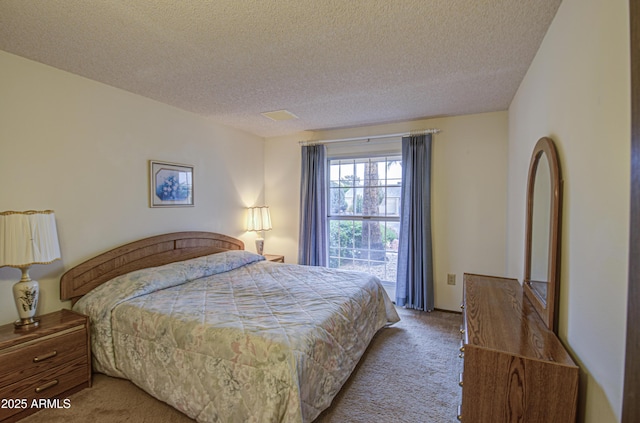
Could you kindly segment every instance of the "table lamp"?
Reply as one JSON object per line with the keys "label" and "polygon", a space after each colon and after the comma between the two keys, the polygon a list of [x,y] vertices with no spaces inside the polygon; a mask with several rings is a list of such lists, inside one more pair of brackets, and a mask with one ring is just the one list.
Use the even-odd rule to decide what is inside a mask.
{"label": "table lamp", "polygon": [[43,211],[28,211],[20,212],[12,211],[0,212],[0,267],[8,266],[21,269],[23,278],[13,286],[13,293],[19,318],[15,323],[16,328],[25,329],[37,327],[39,322],[35,317],[39,295],[39,283],[29,277],[29,267],[34,264],[49,264],[61,257],[55,221],[54,211],[49,210]]}
{"label": "table lamp", "polygon": [[254,231],[263,233],[255,240],[257,254],[263,255],[264,247],[264,231],[270,230],[272,229],[269,208],[268,206],[260,206],[258,207],[252,207],[248,208],[247,229],[249,231]]}

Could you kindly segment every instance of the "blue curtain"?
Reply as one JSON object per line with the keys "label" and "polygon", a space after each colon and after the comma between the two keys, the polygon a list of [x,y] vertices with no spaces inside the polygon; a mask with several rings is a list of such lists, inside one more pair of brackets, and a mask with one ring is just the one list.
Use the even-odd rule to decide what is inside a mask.
{"label": "blue curtain", "polygon": [[326,266],[328,249],[327,244],[328,240],[327,221],[327,207],[325,145],[319,145],[302,146],[302,167],[300,197],[299,262],[304,265]]}
{"label": "blue curtain", "polygon": [[432,134],[402,137],[402,150],[403,182],[401,194],[400,226],[396,294],[396,305],[426,311],[432,311],[434,307],[434,291],[432,249],[431,212],[431,168]]}

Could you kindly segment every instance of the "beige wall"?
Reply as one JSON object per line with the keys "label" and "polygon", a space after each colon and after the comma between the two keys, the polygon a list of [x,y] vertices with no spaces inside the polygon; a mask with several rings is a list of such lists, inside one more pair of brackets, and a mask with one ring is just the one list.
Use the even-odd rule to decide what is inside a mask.
{"label": "beige wall", "polygon": [[[462,274],[468,272],[502,275],[505,271],[507,159],[507,112],[463,116],[313,133],[307,132],[294,136],[267,139],[265,149],[265,197],[271,209],[274,229],[266,234],[266,252],[285,254],[287,262],[297,263],[299,211],[300,140],[366,137],[371,135],[400,133],[425,128],[440,128],[442,132],[434,137],[433,158],[433,216],[435,295],[435,306],[441,309],[458,310],[462,296]],[[456,273],[457,284],[453,286],[446,284],[448,273]]]}
{"label": "beige wall", "polygon": [[[182,230],[209,230],[244,238],[248,249],[254,250],[253,237],[244,231],[244,207],[263,202],[263,140],[210,122],[193,114],[0,51],[0,178],[3,182],[0,191],[0,210],[54,209],[56,216],[63,260],[50,265],[34,265],[31,275],[41,283],[40,313],[60,309],[58,281],[64,270],[112,247],[147,236]],[[152,209],[148,207],[148,163],[152,159],[195,165],[195,208]],[[11,285],[21,277],[18,269],[0,267],[0,323],[12,322],[17,316],[11,292]]]}
{"label": "beige wall", "polygon": [[581,421],[602,423],[618,421],[621,410],[626,322],[630,157],[630,110],[628,2],[624,0],[564,0],[529,71],[509,109],[508,274],[521,278],[523,263],[525,184],[530,155],[537,138],[550,135],[557,143],[564,180],[564,210],[562,237],[560,318],[560,335],[575,355],[582,369]]}

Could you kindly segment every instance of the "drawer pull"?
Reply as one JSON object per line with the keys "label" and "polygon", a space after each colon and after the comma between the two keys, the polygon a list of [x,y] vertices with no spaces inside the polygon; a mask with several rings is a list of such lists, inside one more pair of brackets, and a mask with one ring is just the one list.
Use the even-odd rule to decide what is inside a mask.
{"label": "drawer pull", "polygon": [[38,393],[39,393],[47,389],[57,385],[60,382],[56,379],[46,383],[43,385],[36,388],[35,387],[35,392]]}
{"label": "drawer pull", "polygon": [[57,355],[57,351],[53,351],[47,354],[41,356],[37,356],[33,358],[33,362],[36,363],[40,362],[45,360],[56,356]]}
{"label": "drawer pull", "polygon": [[458,407],[457,419],[458,421],[462,421],[462,412],[460,404]]}
{"label": "drawer pull", "polygon": [[459,381],[458,383],[461,388],[463,385],[463,375],[461,372],[459,376]]}

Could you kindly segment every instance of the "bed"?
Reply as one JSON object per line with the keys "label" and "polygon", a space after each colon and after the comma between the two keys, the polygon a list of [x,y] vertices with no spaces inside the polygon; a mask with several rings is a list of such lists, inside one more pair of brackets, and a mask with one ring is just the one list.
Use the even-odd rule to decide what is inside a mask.
{"label": "bed", "polygon": [[73,309],[90,317],[93,370],[112,376],[128,379],[147,392],[200,422],[312,422],[331,402],[351,373],[377,331],[400,320],[378,278],[364,273],[269,262],[263,257],[245,250],[242,241],[224,235],[207,232],[179,232],[143,239],[104,253],[69,270],[61,279],[61,300],[72,300]]}

